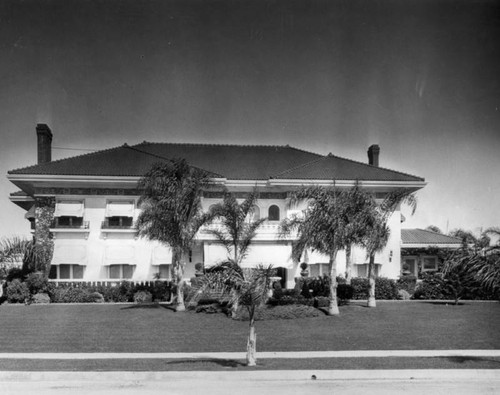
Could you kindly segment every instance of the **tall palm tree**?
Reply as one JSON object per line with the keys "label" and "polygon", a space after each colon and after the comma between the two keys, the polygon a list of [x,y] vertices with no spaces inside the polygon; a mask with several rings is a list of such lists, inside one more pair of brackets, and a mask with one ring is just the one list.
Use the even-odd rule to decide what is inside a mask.
{"label": "tall palm tree", "polygon": [[193,300],[198,300],[203,297],[208,292],[216,292],[224,297],[231,303],[235,303],[243,305],[247,309],[249,316],[249,335],[247,341],[247,351],[246,360],[248,366],[255,366],[257,362],[256,353],[256,340],[255,317],[257,308],[264,305],[268,298],[269,292],[271,288],[271,279],[275,276],[276,272],[271,266],[264,266],[260,265],[256,268],[242,269],[234,262],[229,261],[221,264],[214,268],[202,278],[200,282],[196,284]]}
{"label": "tall palm tree", "polygon": [[177,311],[185,311],[183,288],[184,258],[193,247],[198,230],[204,225],[210,222],[211,216],[207,213],[202,213],[201,206],[201,197],[203,189],[209,185],[209,175],[205,172],[189,166],[185,160],[179,159],[170,162],[155,163],[139,182],[139,187],[142,192],[139,202],[141,210],[138,220],[139,234],[151,240],[156,240],[172,248],[172,267],[174,282],[176,286]]}
{"label": "tall palm tree", "polygon": [[268,218],[263,218],[252,220],[252,216],[255,210],[255,205],[258,198],[258,194],[255,189],[239,204],[236,197],[233,193],[226,191],[222,202],[217,204],[211,208],[210,213],[214,219],[219,219],[221,228],[208,230],[226,247],[228,254],[234,255],[230,259],[239,264],[244,259],[255,236],[257,230]]}
{"label": "tall palm tree", "polygon": [[369,260],[368,268],[369,286],[369,295],[367,303],[368,307],[376,307],[375,292],[375,254],[384,249],[388,242],[390,234],[390,229],[387,224],[388,220],[397,208],[402,204],[407,204],[412,210],[411,214],[413,215],[417,207],[417,201],[416,197],[412,192],[405,189],[399,189],[387,194],[385,198],[379,206],[372,199],[371,210],[366,219],[367,231],[364,241],[364,245],[366,249]]}
{"label": "tall palm tree", "polygon": [[289,194],[287,206],[292,207],[302,202],[308,202],[308,207],[303,217],[295,217],[291,219],[285,219],[280,225],[280,236],[285,237],[291,235],[296,235],[296,240],[293,244],[292,254],[293,260],[298,260],[306,248],[310,248],[328,256],[329,256],[330,287],[328,315],[339,315],[337,296],[337,264],[336,260],[338,252],[346,244],[346,231],[349,201],[349,194],[344,191],[339,191],[335,187],[331,188],[317,186],[315,187],[304,187]]}

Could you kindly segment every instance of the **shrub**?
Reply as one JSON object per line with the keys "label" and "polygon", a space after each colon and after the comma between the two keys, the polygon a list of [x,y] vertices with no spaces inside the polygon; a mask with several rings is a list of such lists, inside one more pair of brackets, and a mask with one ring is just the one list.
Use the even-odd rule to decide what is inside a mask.
{"label": "shrub", "polygon": [[135,303],[151,303],[152,301],[152,294],[148,291],[139,291],[135,293],[133,298]]}
{"label": "shrub", "polygon": [[417,277],[413,275],[405,275],[400,277],[397,281],[397,285],[398,289],[406,291],[408,294],[413,295],[415,291],[417,279]]}
{"label": "shrub", "polygon": [[23,272],[22,268],[16,267],[11,267],[8,271],[6,276],[6,280],[7,282],[11,282],[15,279],[17,279],[22,280],[24,277],[24,270]]}
{"label": "shrub", "polygon": [[27,285],[18,279],[15,279],[9,283],[6,290],[7,294],[7,299],[9,303],[24,303],[29,299],[30,293]]}
{"label": "shrub", "polygon": [[417,286],[414,293],[414,299],[445,299],[446,293],[443,288],[443,284],[442,275],[439,273],[423,273],[422,276],[422,280]]}
{"label": "shrub", "polygon": [[355,300],[363,299],[367,299],[368,297],[368,291],[369,283],[367,278],[355,277],[351,279],[351,285],[353,288],[353,295],[352,299],[357,299]]}
{"label": "shrub", "polygon": [[342,284],[338,284],[337,289],[337,297],[343,302],[345,302],[351,299],[353,299],[354,292],[354,288],[350,285],[341,283]]}
{"label": "shrub", "polygon": [[39,293],[47,293],[49,286],[48,278],[44,274],[40,272],[36,272],[28,275],[25,281],[26,285],[27,285],[29,290],[32,295]]}
{"label": "shrub", "polygon": [[[269,306],[265,305],[257,308],[255,315],[255,320],[291,319],[321,316],[323,313],[311,306],[303,305],[291,305]],[[234,319],[238,320],[247,321],[249,320],[248,311],[246,308],[240,306]]]}
{"label": "shrub", "polygon": [[104,298],[102,294],[98,292],[91,292],[89,295],[89,302],[94,303],[104,303]]}
{"label": "shrub", "polygon": [[383,277],[377,277],[375,283],[375,298],[378,300],[393,300],[398,299],[398,290],[397,285],[395,280],[390,279]]}
{"label": "shrub", "polygon": [[399,289],[398,292],[398,299],[403,300],[409,300],[411,299],[411,295],[405,290],[403,289]]}
{"label": "shrub", "polygon": [[309,288],[313,290],[312,295],[313,297],[317,297],[321,296],[328,297],[330,293],[330,278],[327,276],[321,276],[323,277],[318,277],[312,278],[310,282],[309,283]]}
{"label": "shrub", "polygon": [[31,298],[31,302],[35,304],[49,304],[51,301],[49,295],[46,293],[35,293]]}
{"label": "shrub", "polygon": [[65,288],[57,287],[52,291],[51,298],[52,303],[90,303],[94,301],[90,295],[92,294],[88,290],[80,288]]}
{"label": "shrub", "polygon": [[329,307],[329,299],[328,297],[320,296],[318,297],[316,297],[314,303],[314,307],[318,308],[322,308]]}

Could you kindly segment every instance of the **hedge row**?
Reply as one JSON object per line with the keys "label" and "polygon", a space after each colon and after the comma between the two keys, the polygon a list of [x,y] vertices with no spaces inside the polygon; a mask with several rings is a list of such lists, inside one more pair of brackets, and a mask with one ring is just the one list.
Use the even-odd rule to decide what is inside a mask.
{"label": "hedge row", "polygon": [[106,284],[68,283],[56,284],[50,282],[40,274],[32,273],[24,280],[16,278],[7,283],[5,294],[8,303],[88,303],[111,302],[135,302],[140,303],[156,301],[157,302],[170,300],[171,283],[162,281],[158,281],[142,284],[135,284],[125,281],[121,282],[116,285]]}

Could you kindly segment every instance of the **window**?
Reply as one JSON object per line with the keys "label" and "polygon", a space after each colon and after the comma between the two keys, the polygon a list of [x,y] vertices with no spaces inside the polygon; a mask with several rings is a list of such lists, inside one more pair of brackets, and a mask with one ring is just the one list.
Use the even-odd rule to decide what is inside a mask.
{"label": "window", "polygon": [[164,264],[160,264],[162,265],[158,265],[158,275],[160,279],[170,279],[170,272],[171,274],[170,266],[172,265]]}
{"label": "window", "polygon": [[[367,278],[368,276],[368,264],[359,264],[357,265],[354,266],[357,268],[357,276]],[[379,276],[380,268],[381,265],[379,264],[375,264],[374,266],[375,270],[374,271],[375,277],[377,277]]]}
{"label": "window", "polygon": [[274,205],[273,205],[269,207],[268,214],[268,220],[271,221],[279,221],[280,219],[280,210],[278,206]]}
{"label": "window", "polygon": [[325,275],[329,275],[329,265],[327,264],[310,264],[308,267],[309,273],[309,277],[321,277]]}
{"label": "window", "polygon": [[132,227],[133,225],[133,218],[131,217],[119,216],[114,216],[106,219],[105,224],[104,222],[104,227],[115,228],[125,228]]}
{"label": "window", "polygon": [[52,265],[50,269],[49,278],[50,279],[68,280],[83,279],[84,275],[85,266],[81,265],[71,264],[61,264],[59,265]]}
{"label": "window", "polygon": [[135,269],[135,265],[119,264],[112,264],[114,265],[109,265],[109,278],[112,279],[131,279],[133,276]]}
{"label": "window", "polygon": [[417,275],[417,258],[415,257],[404,257],[403,260],[402,269],[401,273],[404,275]]}
{"label": "window", "polygon": [[59,217],[55,217],[54,223],[54,227],[57,228],[61,227],[62,228],[75,228],[82,227],[83,225],[83,218],[81,217],[67,216],[61,216]]}
{"label": "window", "polygon": [[422,262],[422,270],[423,272],[428,271],[436,271],[438,268],[437,257],[433,256],[426,256],[428,257],[423,257]]}

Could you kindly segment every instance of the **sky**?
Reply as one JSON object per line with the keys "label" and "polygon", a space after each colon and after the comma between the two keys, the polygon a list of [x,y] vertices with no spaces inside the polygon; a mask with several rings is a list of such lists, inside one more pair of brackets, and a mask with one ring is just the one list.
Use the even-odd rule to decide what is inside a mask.
{"label": "sky", "polygon": [[0,7],[0,187],[0,236],[30,235],[24,211],[9,201],[8,194],[18,189],[6,179],[7,171],[36,163],[36,123],[47,123],[53,131],[53,160],[97,150],[145,141],[194,143],[289,145],[305,150],[367,162],[367,148],[374,143],[381,147],[380,166],[425,178],[427,185],[417,193],[419,207],[413,216],[406,212],[405,228],[437,226],[445,232],[459,227],[476,231],[500,224],[500,153],[500,1],[376,1],[345,1],[127,0],[1,0]]}

